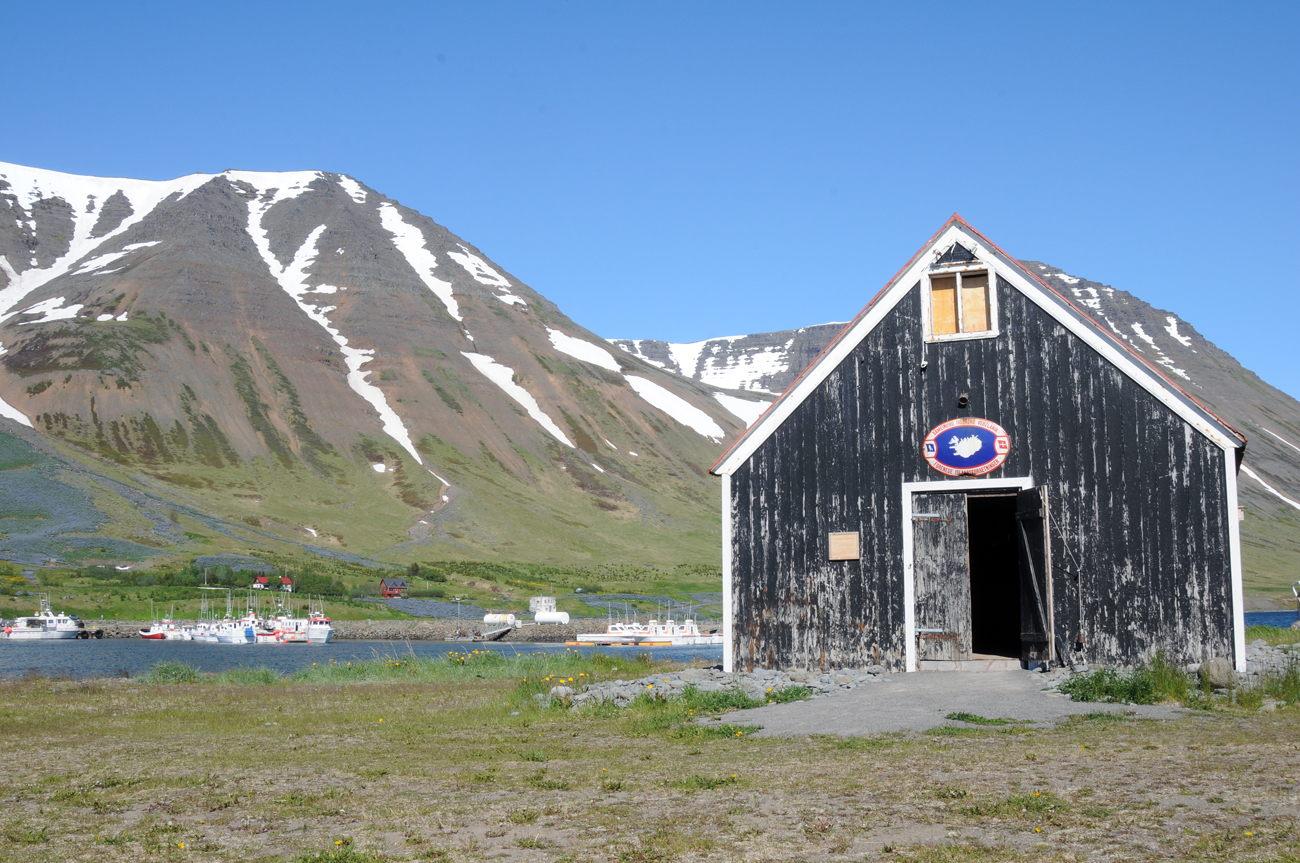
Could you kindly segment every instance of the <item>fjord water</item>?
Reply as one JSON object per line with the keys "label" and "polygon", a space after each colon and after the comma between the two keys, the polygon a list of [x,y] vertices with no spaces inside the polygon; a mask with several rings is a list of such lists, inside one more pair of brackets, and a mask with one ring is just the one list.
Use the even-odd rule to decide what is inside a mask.
{"label": "fjord water", "polygon": [[387,657],[442,658],[453,652],[490,650],[504,655],[575,652],[633,656],[645,651],[658,660],[721,662],[721,646],[634,648],[568,648],[561,644],[343,641],[322,645],[253,645],[235,646],[176,641],[149,641],[141,639],[106,639],[15,642],[0,642],[0,678],[25,676],[82,678],[139,676],[163,660],[185,662],[205,672],[218,672],[234,668],[263,666],[287,674],[319,664],[373,661]]}

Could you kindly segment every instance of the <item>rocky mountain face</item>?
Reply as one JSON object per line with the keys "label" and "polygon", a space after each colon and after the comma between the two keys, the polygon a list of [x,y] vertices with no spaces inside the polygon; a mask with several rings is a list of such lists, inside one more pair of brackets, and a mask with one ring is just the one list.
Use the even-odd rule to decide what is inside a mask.
{"label": "rocky mountain face", "polygon": [[[97,533],[155,553],[226,544],[283,544],[400,558],[498,557],[532,560],[713,561],[718,557],[717,493],[705,472],[725,443],[744,429],[748,397],[676,375],[609,346],[447,228],[346,176],[322,172],[268,173],[233,171],[160,182],[79,177],[0,163],[0,413],[24,443],[9,442],[17,463],[46,464],[50,479],[69,478],[104,517],[63,536]],[[8,557],[114,558],[130,549],[63,542]],[[128,530],[111,510],[167,511],[166,526],[144,522]],[[64,518],[28,493],[19,520],[55,523]],[[121,497],[123,487],[149,496],[149,507]]]}
{"label": "rocky mountain face", "polygon": [[[1240,498],[1248,513],[1242,528],[1247,580],[1252,587],[1290,597],[1287,585],[1300,575],[1300,402],[1270,385],[1199,334],[1193,326],[1172,313],[1155,308],[1128,292],[1072,275],[1039,261],[1022,261],[1057,290],[1153,364],[1178,385],[1250,438],[1239,480]],[[780,394],[845,326],[839,322],[770,333],[718,338],[684,345],[650,340],[611,339],[611,343],[633,356],[700,382],[770,397]]]}

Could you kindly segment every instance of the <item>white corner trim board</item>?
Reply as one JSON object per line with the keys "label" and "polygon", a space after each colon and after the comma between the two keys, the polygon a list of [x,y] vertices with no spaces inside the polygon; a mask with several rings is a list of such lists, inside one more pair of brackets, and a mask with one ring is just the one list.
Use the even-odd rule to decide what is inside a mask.
{"label": "white corner trim board", "polygon": [[721,480],[722,530],[723,620],[723,670],[727,673],[734,673],[734,642],[734,606],[732,594],[733,584],[732,522],[731,505],[731,475],[722,475]]}
{"label": "white corner trim board", "polygon": [[[1237,516],[1238,506],[1238,491],[1234,457],[1230,454],[1225,453],[1224,459],[1229,535],[1229,543],[1233,612],[1234,648],[1235,670],[1244,673],[1247,669],[1244,611],[1244,596],[1242,555],[1239,524]],[[1243,463],[1242,467],[1250,473]]]}
{"label": "white corner trim board", "polygon": [[[902,483],[902,522],[905,656],[905,671],[912,672],[917,671],[916,642],[916,624],[912,506],[912,493],[938,493],[976,490],[1008,489],[1025,490],[1035,487],[1032,477],[1006,477],[993,479],[940,480],[907,482]],[[724,527],[729,520],[724,518]]]}

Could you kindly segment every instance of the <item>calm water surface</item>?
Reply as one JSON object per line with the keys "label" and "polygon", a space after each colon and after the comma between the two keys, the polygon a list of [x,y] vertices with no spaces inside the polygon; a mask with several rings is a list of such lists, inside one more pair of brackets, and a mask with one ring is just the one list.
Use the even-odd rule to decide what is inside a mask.
{"label": "calm water surface", "polygon": [[1285,628],[1289,627],[1300,618],[1295,611],[1269,611],[1265,612],[1245,612],[1244,617],[1246,626],[1260,625],[1280,627]]}
{"label": "calm water surface", "polygon": [[613,648],[566,648],[564,644],[496,643],[481,644],[422,642],[341,641],[323,645],[297,644],[231,645],[127,639],[71,640],[24,642],[0,641],[0,677],[36,676],[49,677],[109,677],[142,674],[164,659],[185,662],[211,673],[238,667],[265,666],[287,674],[317,664],[366,661],[389,656],[445,657],[450,651],[489,650],[505,655],[574,652],[632,656],[645,651],[658,660],[688,661],[698,659],[721,663],[722,646],[698,647]]}

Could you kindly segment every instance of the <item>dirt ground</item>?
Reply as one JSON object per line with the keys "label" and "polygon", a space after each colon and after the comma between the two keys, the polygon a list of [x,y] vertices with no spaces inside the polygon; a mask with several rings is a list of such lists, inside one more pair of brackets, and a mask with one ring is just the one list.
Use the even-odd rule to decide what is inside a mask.
{"label": "dirt ground", "polygon": [[864,737],[691,736],[613,711],[546,709],[509,702],[510,682],[233,685],[31,680],[0,682],[0,749],[5,767],[0,823],[0,859],[16,861],[87,860],[369,861],[373,860],[640,861],[695,860],[1294,860],[1299,856],[1300,709],[1192,714],[1170,719],[1085,714],[1055,724],[953,727]]}

